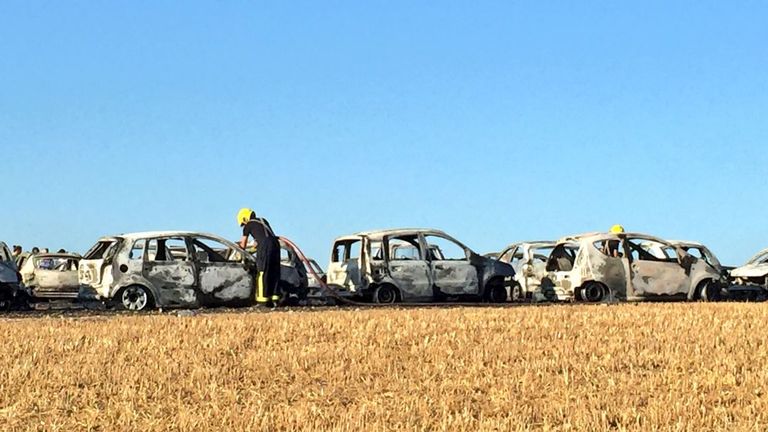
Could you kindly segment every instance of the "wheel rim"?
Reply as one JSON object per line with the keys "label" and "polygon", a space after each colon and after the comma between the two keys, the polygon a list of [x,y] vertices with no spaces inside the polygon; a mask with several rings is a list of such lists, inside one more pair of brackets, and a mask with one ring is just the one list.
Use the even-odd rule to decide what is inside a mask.
{"label": "wheel rim", "polygon": [[512,296],[512,301],[521,301],[523,298],[523,294],[522,287],[519,285],[514,285],[512,288],[512,293],[511,298]]}
{"label": "wheel rim", "polygon": [[148,302],[148,296],[146,292],[143,288],[137,287],[129,287],[123,291],[121,300],[123,305],[126,309],[133,310],[143,310],[146,306]]}
{"label": "wheel rim", "polygon": [[380,289],[378,295],[378,299],[380,303],[394,303],[396,297],[392,288],[384,286]]}

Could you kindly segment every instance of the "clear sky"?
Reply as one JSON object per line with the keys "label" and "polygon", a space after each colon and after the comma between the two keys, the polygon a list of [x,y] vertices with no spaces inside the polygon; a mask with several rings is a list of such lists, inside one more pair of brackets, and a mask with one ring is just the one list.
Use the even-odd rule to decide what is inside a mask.
{"label": "clear sky", "polygon": [[241,234],[234,218],[239,207],[250,206],[325,266],[333,237],[366,229],[405,226],[440,227],[483,254],[512,242],[607,229],[614,223],[663,237],[704,241],[726,264],[739,264],[768,244],[766,213],[768,116],[768,3],[732,1],[557,2],[553,1],[272,1],[4,1],[0,3],[0,147],[4,156],[0,238],[10,244],[85,250],[101,235],[142,230],[169,229],[206,230],[235,240]]}

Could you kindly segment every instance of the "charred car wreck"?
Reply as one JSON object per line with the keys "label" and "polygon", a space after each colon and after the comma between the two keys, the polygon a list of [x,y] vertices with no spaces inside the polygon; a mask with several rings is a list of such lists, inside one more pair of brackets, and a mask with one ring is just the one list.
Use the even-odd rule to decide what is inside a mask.
{"label": "charred car wreck", "polygon": [[692,246],[680,243],[676,244],[648,235],[632,233],[593,233],[561,239],[556,245],[547,262],[548,276],[543,283],[551,284],[559,300],[598,302],[612,299],[625,301],[654,300],[700,300],[711,301],[720,299],[727,284],[727,279],[721,271],[703,257],[697,257],[686,252],[685,247]]}
{"label": "charred car wreck", "polygon": [[730,275],[735,284],[728,289],[732,292],[749,292],[753,294],[747,298],[754,299],[765,296],[768,289],[768,249],[764,249],[753,257],[744,265],[731,270]]}
{"label": "charred car wreck", "polygon": [[495,302],[505,302],[509,298],[504,279],[514,277],[514,271],[510,265],[478,255],[466,246],[442,231],[425,229],[394,229],[390,230],[365,232],[338,238],[334,242],[327,274],[328,285],[336,289],[375,303],[424,302],[468,299]]}
{"label": "charred car wreck", "polygon": [[39,254],[26,256],[20,259],[20,271],[24,284],[28,289],[33,299],[74,299],[78,297],[79,287],[78,268],[81,257],[75,254],[65,254]]}
{"label": "charred car wreck", "polygon": [[547,301],[556,301],[557,297],[551,286],[546,284],[542,286],[542,282],[547,276],[546,265],[550,255],[556,244],[552,241],[532,241],[511,244],[499,254],[498,260],[511,265],[515,271],[515,275],[510,284],[510,295],[512,301],[532,301],[536,302]]}
{"label": "charred car wreck", "polygon": [[154,307],[192,307],[226,305],[247,305],[252,303],[254,288],[255,259],[232,242],[210,234],[176,231],[127,234],[102,238],[86,253],[79,266],[80,299],[85,300],[101,300],[122,308],[132,310],[142,310]]}
{"label": "charred car wreck", "polygon": [[0,242],[0,310],[8,310],[16,308],[23,308],[28,306],[28,292],[23,286],[21,276],[17,269],[15,262],[10,251],[4,242]]}

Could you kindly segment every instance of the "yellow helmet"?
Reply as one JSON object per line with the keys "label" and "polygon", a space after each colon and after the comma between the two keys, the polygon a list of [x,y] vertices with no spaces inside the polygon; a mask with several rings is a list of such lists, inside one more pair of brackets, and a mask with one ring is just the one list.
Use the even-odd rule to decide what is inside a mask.
{"label": "yellow helmet", "polygon": [[243,208],[238,211],[237,216],[237,221],[240,226],[245,225],[252,217],[255,213],[252,209],[248,208]]}
{"label": "yellow helmet", "polygon": [[616,224],[618,225],[613,225],[610,230],[611,233],[616,233],[616,234],[620,233],[624,233],[625,231],[624,227],[622,225]]}

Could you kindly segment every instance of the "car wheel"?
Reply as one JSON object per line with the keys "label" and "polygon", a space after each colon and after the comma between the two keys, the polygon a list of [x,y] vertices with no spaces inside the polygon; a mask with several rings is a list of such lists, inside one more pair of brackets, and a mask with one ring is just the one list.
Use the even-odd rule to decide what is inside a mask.
{"label": "car wheel", "polygon": [[506,302],[508,297],[508,293],[506,288],[503,282],[499,283],[499,281],[490,281],[487,287],[487,300],[492,303],[502,303]]}
{"label": "car wheel", "polygon": [[11,294],[6,292],[1,286],[0,288],[0,311],[10,311],[13,303],[13,298]]}
{"label": "car wheel", "polygon": [[581,292],[581,296],[584,301],[594,303],[602,302],[605,298],[607,294],[607,290],[603,284],[596,282],[589,282],[582,287]]}
{"label": "car wheel", "polygon": [[701,301],[708,302],[719,301],[721,296],[720,295],[720,288],[713,280],[707,280],[700,283],[699,288],[699,298]]}
{"label": "car wheel", "polygon": [[125,288],[120,291],[116,297],[116,302],[118,307],[124,310],[139,311],[149,310],[153,305],[153,299],[148,289],[142,286],[134,285]]}
{"label": "car wheel", "polygon": [[391,285],[385,284],[377,287],[374,292],[373,299],[375,303],[382,304],[392,304],[397,302],[398,296],[397,289]]}

